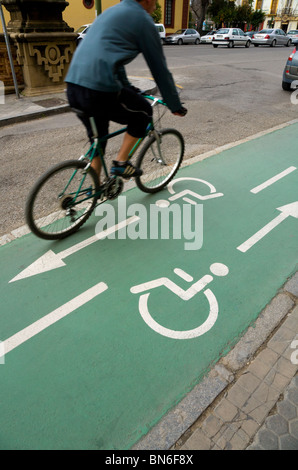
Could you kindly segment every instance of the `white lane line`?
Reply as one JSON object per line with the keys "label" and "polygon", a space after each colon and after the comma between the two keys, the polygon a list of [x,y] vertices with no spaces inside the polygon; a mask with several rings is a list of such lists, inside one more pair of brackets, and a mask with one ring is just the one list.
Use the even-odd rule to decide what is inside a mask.
{"label": "white lane line", "polygon": [[293,171],[297,169],[296,167],[292,166],[282,172],[269,179],[263,183],[257,186],[250,191],[251,192],[255,194],[256,194],[269,186],[273,184],[282,178],[293,172]]}
{"label": "white lane line", "polygon": [[6,354],[19,346],[39,333],[76,310],[77,309],[88,302],[101,293],[108,289],[108,286],[103,282],[101,282],[74,298],[60,307],[30,325],[6,340],[2,344],[2,352],[0,349],[0,354]]}

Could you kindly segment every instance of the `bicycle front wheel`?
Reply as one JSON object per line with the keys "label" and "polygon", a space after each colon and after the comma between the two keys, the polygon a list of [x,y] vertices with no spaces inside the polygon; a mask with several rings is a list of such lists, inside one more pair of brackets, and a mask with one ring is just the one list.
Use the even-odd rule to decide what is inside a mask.
{"label": "bicycle front wheel", "polygon": [[184,140],[182,135],[176,129],[163,129],[158,132],[158,137],[152,135],[142,149],[138,158],[137,167],[143,170],[142,176],[136,178],[136,185],[143,191],[149,193],[155,193],[161,190],[170,182],[177,172],[182,162],[184,151]]}
{"label": "bicycle front wheel", "polygon": [[90,167],[86,170],[86,162],[75,160],[64,162],[53,167],[38,180],[28,197],[25,214],[27,223],[32,232],[39,237],[48,240],[62,239],[78,230],[86,221],[90,216],[96,203],[96,193],[99,189],[99,184],[96,172]]}

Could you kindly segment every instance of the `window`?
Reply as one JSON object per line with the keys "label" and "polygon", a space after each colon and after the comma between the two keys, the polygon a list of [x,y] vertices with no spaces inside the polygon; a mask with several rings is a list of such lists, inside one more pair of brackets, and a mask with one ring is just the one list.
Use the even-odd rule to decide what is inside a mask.
{"label": "window", "polygon": [[173,27],[173,22],[174,4],[174,0],[165,0],[165,26],[168,27]]}
{"label": "window", "polygon": [[94,4],[94,0],[83,0],[83,4],[85,8],[89,9],[93,8]]}
{"label": "window", "polygon": [[277,11],[278,0],[272,0],[271,7],[270,15],[271,13],[271,15],[275,15]]}

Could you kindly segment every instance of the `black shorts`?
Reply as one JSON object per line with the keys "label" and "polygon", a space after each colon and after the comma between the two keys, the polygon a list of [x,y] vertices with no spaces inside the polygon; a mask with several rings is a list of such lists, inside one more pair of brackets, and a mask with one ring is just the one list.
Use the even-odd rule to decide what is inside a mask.
{"label": "black shorts", "polygon": [[[146,99],[141,95],[129,88],[124,88],[119,92],[111,93],[98,91],[83,87],[68,82],[67,87],[67,94],[70,106],[81,110],[89,116],[94,117],[98,131],[99,137],[107,136],[109,129],[109,120],[117,123],[127,125],[127,132],[132,136],[138,138],[144,136],[148,125],[152,118],[152,108]],[[88,118],[81,118],[87,130],[90,141],[92,141],[92,132],[89,120]]]}

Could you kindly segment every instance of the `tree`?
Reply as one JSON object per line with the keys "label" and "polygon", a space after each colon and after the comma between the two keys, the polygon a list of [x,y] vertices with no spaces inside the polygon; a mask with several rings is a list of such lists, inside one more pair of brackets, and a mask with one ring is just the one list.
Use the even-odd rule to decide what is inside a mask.
{"label": "tree", "polygon": [[153,15],[151,15],[155,23],[157,23],[157,24],[161,22],[162,15],[162,11],[161,6],[157,0],[156,4],[156,8],[152,14]]}
{"label": "tree", "polygon": [[253,30],[258,30],[260,24],[264,22],[266,15],[262,10],[257,10],[252,13],[250,18],[250,22],[252,26]]}
{"label": "tree", "polygon": [[202,26],[207,14],[207,10],[211,2],[211,0],[193,0],[191,4],[191,9],[196,19],[197,26],[197,30],[198,30],[201,35],[202,33]]}

